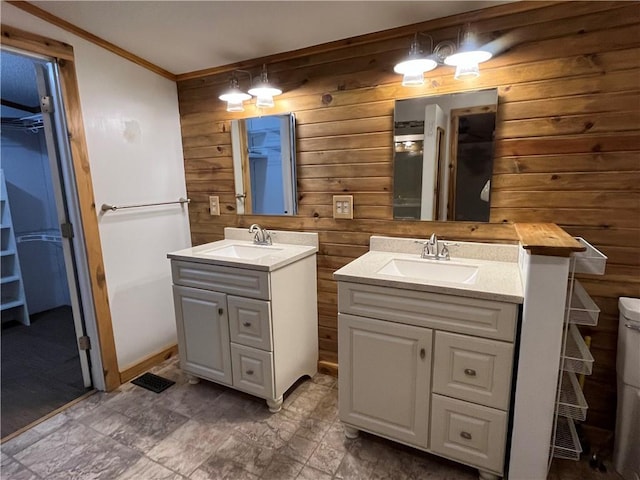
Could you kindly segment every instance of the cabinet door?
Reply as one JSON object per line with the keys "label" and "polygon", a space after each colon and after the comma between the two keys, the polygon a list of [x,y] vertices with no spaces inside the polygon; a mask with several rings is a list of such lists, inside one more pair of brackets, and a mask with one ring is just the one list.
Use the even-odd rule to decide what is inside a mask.
{"label": "cabinet door", "polygon": [[339,415],[343,422],[383,436],[425,448],[427,444],[432,333],[429,329],[343,314],[339,314],[339,358],[340,364],[339,387]]}
{"label": "cabinet door", "polygon": [[228,318],[226,304],[226,295],[222,293],[174,285],[173,288],[180,359],[182,368],[189,373],[221,383],[232,385],[232,378]]}

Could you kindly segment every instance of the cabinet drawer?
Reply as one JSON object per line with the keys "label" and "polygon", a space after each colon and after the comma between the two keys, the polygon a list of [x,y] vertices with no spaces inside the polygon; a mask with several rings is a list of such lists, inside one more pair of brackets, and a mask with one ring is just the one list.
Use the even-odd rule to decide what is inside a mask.
{"label": "cabinet drawer", "polygon": [[171,263],[173,283],[175,284],[209,290],[213,290],[234,295],[239,295],[262,299],[269,299],[269,272],[191,262],[173,260]]}
{"label": "cabinet drawer", "polygon": [[497,410],[433,394],[432,399],[432,407],[430,445],[431,450],[446,457],[502,475],[504,463],[507,416],[506,412]]}
{"label": "cabinet drawer", "polygon": [[433,383],[433,392],[500,409],[507,410],[509,405],[513,350],[513,344],[497,341],[438,331],[435,337]]}
{"label": "cabinet drawer", "polygon": [[231,341],[243,345],[256,348],[267,351],[272,350],[271,308],[270,301],[259,300],[241,297],[228,296],[227,301],[229,313],[229,324]]}
{"label": "cabinet drawer", "polygon": [[249,393],[265,398],[272,398],[274,391],[273,362],[273,353],[231,343],[231,351],[233,382],[234,387]]}
{"label": "cabinet drawer", "polygon": [[346,282],[339,282],[338,300],[339,304],[339,312],[402,323],[509,341],[514,339],[517,311],[517,305],[508,303],[433,293]]}

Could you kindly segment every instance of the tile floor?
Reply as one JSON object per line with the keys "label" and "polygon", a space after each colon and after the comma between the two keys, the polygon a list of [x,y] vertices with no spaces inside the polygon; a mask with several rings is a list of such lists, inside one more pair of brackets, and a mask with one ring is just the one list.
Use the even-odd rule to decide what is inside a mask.
{"label": "tile floor", "polygon": [[[0,477],[7,480],[64,480],[81,479],[122,480],[234,479],[312,480],[335,479],[392,479],[469,480],[478,478],[476,470],[366,434],[355,440],[346,440],[337,417],[337,387],[335,378],[323,374],[302,382],[285,399],[283,410],[277,414],[270,414],[263,400],[204,381],[194,385],[188,384],[175,359],[171,359],[151,371],[177,382],[159,395],[129,383],[110,393],[98,393],[3,444]],[[549,477],[557,480],[591,478],[582,476],[565,476],[558,468]],[[571,463],[565,471],[576,471]],[[593,478],[614,478],[596,474]]]}

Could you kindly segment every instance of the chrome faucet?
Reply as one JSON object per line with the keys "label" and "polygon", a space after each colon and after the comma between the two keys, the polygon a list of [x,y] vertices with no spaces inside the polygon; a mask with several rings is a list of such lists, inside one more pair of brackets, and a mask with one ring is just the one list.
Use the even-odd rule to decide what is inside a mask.
{"label": "chrome faucet", "polygon": [[255,234],[254,235],[253,243],[257,245],[272,245],[272,240],[270,232],[269,232],[258,224],[252,224],[249,229],[249,233]]}
{"label": "chrome faucet", "polygon": [[434,232],[427,241],[415,241],[423,245],[422,253],[421,254],[421,258],[425,259],[446,260],[450,260],[450,255],[447,244],[443,242],[441,242],[442,247],[439,250],[438,243],[438,238]]}

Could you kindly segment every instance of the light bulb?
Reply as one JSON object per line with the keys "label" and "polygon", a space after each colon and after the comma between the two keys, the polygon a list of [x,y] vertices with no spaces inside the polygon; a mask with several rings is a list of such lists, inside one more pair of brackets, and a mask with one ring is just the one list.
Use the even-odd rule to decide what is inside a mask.
{"label": "light bulb", "polygon": [[424,76],[423,72],[417,72],[415,73],[405,73],[403,77],[402,84],[404,86],[420,86],[424,84]]}
{"label": "light bulb", "polygon": [[227,109],[225,109],[229,112],[240,112],[244,111],[244,109],[242,100],[227,100]]}
{"label": "light bulb", "polygon": [[477,63],[466,63],[464,64],[460,64],[456,67],[456,71],[454,77],[456,80],[464,78],[474,78],[480,76],[479,68]]}
{"label": "light bulb", "polygon": [[272,96],[268,95],[261,95],[257,97],[256,102],[256,106],[259,108],[270,108],[274,107],[274,100]]}

